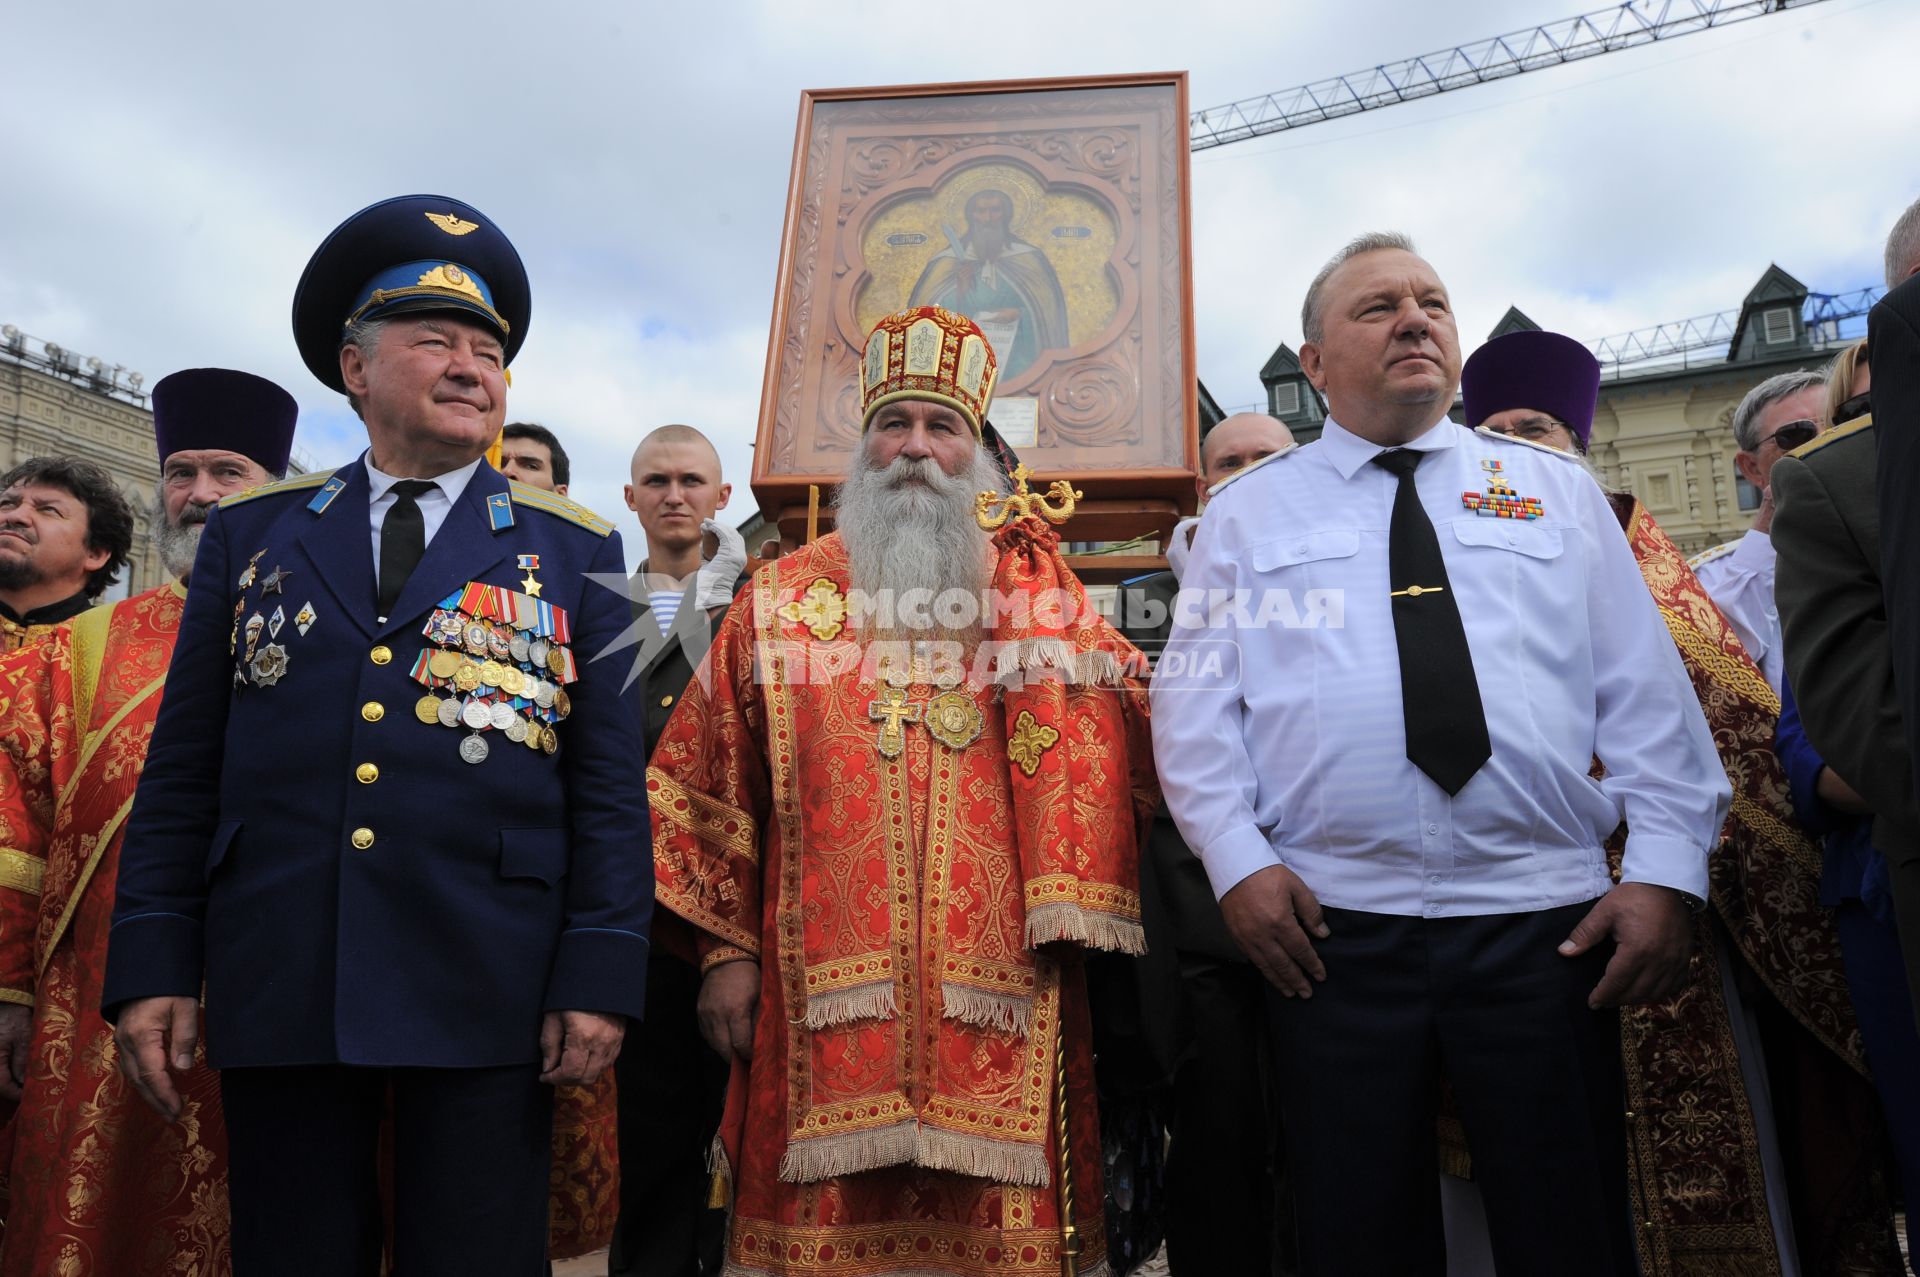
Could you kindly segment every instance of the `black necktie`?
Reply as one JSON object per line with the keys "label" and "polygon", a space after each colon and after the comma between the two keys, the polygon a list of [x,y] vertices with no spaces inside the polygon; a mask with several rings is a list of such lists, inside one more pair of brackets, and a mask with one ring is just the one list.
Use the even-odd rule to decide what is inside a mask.
{"label": "black necktie", "polygon": [[1481,698],[1465,633],[1433,526],[1418,498],[1414,476],[1424,453],[1397,449],[1376,455],[1372,461],[1398,478],[1389,534],[1389,566],[1392,614],[1400,664],[1407,758],[1451,795],[1457,794],[1491,755]]}
{"label": "black necktie", "polygon": [[401,480],[391,487],[396,500],[383,519],[381,537],[378,614],[381,621],[390,616],[408,578],[423,556],[425,547],[425,525],[417,500],[419,496],[437,487],[432,481]]}

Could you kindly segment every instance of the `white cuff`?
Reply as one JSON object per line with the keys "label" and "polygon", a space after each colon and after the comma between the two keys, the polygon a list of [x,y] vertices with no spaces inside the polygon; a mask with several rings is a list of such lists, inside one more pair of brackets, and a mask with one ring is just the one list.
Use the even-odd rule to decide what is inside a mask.
{"label": "white cuff", "polygon": [[1231,830],[1217,838],[1199,853],[1217,899],[1222,897],[1242,880],[1260,870],[1282,863],[1265,834],[1256,826],[1249,824]]}
{"label": "white cuff", "polygon": [[1705,900],[1709,893],[1708,852],[1684,839],[1660,835],[1634,836],[1630,830],[1623,858],[1622,881],[1647,883],[1669,887]]}

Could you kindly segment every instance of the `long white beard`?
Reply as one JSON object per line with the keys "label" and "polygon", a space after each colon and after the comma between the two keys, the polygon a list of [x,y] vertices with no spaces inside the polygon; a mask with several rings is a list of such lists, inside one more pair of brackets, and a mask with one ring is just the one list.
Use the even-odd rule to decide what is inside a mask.
{"label": "long white beard", "polygon": [[[848,550],[853,588],[866,602],[864,629],[871,640],[931,639],[972,644],[984,636],[983,595],[991,580],[987,536],[975,520],[976,497],[982,491],[1006,491],[1006,478],[986,450],[977,451],[972,465],[958,476],[947,476],[933,459],[898,457],[884,469],[871,467],[862,448],[836,499],[837,527]],[[899,605],[909,592],[925,591],[934,602],[922,623],[908,623]]]}

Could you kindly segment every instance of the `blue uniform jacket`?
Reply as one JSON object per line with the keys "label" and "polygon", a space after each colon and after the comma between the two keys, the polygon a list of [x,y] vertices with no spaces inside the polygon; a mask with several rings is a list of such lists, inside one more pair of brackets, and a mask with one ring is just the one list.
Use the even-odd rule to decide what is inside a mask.
{"label": "blue uniform jacket", "polygon": [[1872,819],[1839,811],[1818,796],[1818,776],[1826,764],[1807,738],[1790,682],[1781,688],[1781,706],[1774,748],[1787,776],[1796,819],[1809,832],[1823,837],[1824,853],[1818,903],[1831,908],[1848,899],[1860,899],[1880,921],[1892,923],[1888,870],[1883,857],[1871,844]]}
{"label": "blue uniform jacket", "polygon": [[[123,843],[102,1007],[108,1017],[137,997],[205,994],[207,1051],[213,1067],[338,1063],[374,1066],[487,1067],[536,1061],[542,1012],[565,1009],[642,1014],[653,887],[640,706],[621,692],[622,661],[591,662],[630,621],[624,592],[589,582],[588,570],[625,580],[620,537],[588,511],[511,483],[483,462],[433,538],[386,624],[378,624],[366,470],[358,460],[327,477],[310,475],[233,500],[213,513],[202,537],[164,698]],[[427,690],[411,676],[436,604],[472,581],[519,590],[525,554],[538,555],[541,598],[568,611],[579,672],[552,756],[488,730],[489,756],[475,766],[459,757],[462,732],[419,721],[414,707]],[[288,664],[277,684],[235,686],[244,653],[229,644],[243,595],[245,612],[315,613],[305,635],[289,619],[278,632]],[[276,566],[288,573],[279,594],[264,595],[262,580]],[[238,586],[257,551],[256,581]]]}

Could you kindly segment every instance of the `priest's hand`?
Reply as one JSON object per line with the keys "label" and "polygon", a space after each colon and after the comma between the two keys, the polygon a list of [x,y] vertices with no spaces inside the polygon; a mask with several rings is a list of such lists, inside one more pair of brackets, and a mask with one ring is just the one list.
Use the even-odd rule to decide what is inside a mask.
{"label": "priest's hand", "polygon": [[737,960],[716,965],[704,976],[697,1003],[697,1013],[702,1033],[709,1045],[725,1059],[746,1061],[751,1058],[754,1023],[760,988],[760,964],[751,960]]}
{"label": "priest's hand", "polygon": [[1687,983],[1693,946],[1693,924],[1689,908],[1676,890],[1650,883],[1626,882],[1613,887],[1581,920],[1558,950],[1563,956],[1576,957],[1611,935],[1618,946],[1588,1000],[1590,1008],[1660,1003],[1676,995]]}
{"label": "priest's hand", "polygon": [[1331,934],[1314,893],[1292,870],[1277,864],[1249,875],[1220,898],[1220,905],[1229,934],[1261,973],[1285,996],[1311,998],[1313,982],[1325,980],[1325,969],[1308,936],[1324,939]]}
{"label": "priest's hand", "polygon": [[587,1011],[548,1011],[543,1017],[540,1038],[542,1057],[539,1081],[557,1086],[581,1086],[591,1084],[618,1057],[626,1029],[625,1017]]}
{"label": "priest's hand", "polygon": [[120,1070],[135,1091],[157,1112],[170,1121],[179,1119],[185,1104],[169,1072],[183,1073],[192,1068],[198,1036],[198,1000],[192,997],[166,996],[134,1000],[121,1008],[114,1033]]}
{"label": "priest's hand", "polygon": [[26,1077],[29,1045],[32,1027],[32,1007],[15,1003],[0,1004],[0,1099],[19,1100]]}

